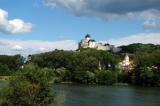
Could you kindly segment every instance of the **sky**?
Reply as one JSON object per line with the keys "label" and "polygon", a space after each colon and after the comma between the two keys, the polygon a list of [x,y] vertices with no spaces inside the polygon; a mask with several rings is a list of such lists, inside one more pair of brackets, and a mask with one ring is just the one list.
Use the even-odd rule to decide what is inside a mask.
{"label": "sky", "polygon": [[133,43],[147,43],[160,44],[160,0],[133,0],[135,1],[127,0],[0,0],[0,54],[7,54],[11,55],[18,54],[26,55],[31,54],[49,51],[56,49],[71,50],[75,50],[78,46],[78,42],[83,39],[86,34],[90,34],[92,38],[99,42],[105,42],[114,45],[118,46],[123,45],[127,45]]}

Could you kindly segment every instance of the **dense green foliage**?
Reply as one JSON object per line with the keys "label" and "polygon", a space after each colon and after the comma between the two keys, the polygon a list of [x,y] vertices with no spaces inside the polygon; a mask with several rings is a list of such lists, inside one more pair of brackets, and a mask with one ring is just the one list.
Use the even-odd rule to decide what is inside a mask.
{"label": "dense green foliage", "polygon": [[[88,49],[90,48],[84,49],[83,48],[79,51],[71,51],[55,50],[51,52],[49,52],[33,55],[31,56],[31,60],[30,60],[25,64],[32,63],[42,68],[48,68],[52,69],[52,71],[54,78],[55,82],[73,82],[87,84],[102,84],[111,85],[115,83],[126,83],[138,85],[151,86],[160,86],[160,45],[147,44],[143,44],[137,43],[138,44],[133,44],[126,46],[121,46],[122,50],[120,53],[113,53],[109,51],[104,51],[93,49]],[[9,75],[19,69],[23,63],[23,58],[19,55],[15,55],[17,56],[0,56],[0,75]],[[125,51],[129,53],[130,59],[133,63],[133,69],[129,72],[127,73],[123,72],[123,70],[118,67],[119,62],[120,62],[124,59],[124,55]]]}
{"label": "dense green foliage", "polygon": [[99,71],[97,74],[97,83],[99,84],[112,85],[117,82],[117,73],[111,71],[101,70],[103,71]]}
{"label": "dense green foliage", "polygon": [[36,66],[31,65],[27,65],[22,69],[18,71],[9,81],[9,84],[1,91],[2,101],[1,105],[4,106],[58,106],[55,104],[57,104],[55,100],[55,96],[52,90],[51,91],[51,86],[52,84],[50,82],[53,76],[52,77],[52,72],[50,69],[46,68],[40,68]]}
{"label": "dense green foliage", "polygon": [[1,77],[3,75],[10,75],[19,69],[21,65],[22,66],[23,65],[24,59],[22,56],[18,55],[12,56],[0,55],[0,73]]}
{"label": "dense green foliage", "polygon": [[139,44],[133,44],[126,46],[121,46],[123,51],[121,52],[125,52],[126,51],[133,55],[134,68],[131,73],[128,74],[127,77],[128,80],[124,80],[126,81],[133,84],[137,85],[150,86],[160,86],[160,45],[146,44],[141,44],[137,43]]}
{"label": "dense green foliage", "polygon": [[152,86],[160,86],[160,49],[156,49],[158,50],[154,50],[151,52],[138,52],[136,53],[134,58],[135,66],[135,67],[132,73],[132,77],[131,79],[133,83],[137,85]]}
{"label": "dense green foliage", "polygon": [[150,53],[154,51],[155,50],[160,50],[160,45],[148,44],[134,43],[135,44],[131,44],[126,46],[120,46],[121,49],[122,47],[122,51],[120,52],[124,53],[126,52],[130,53],[143,52],[149,52]]}
{"label": "dense green foliage", "polygon": [[[84,84],[91,83],[104,84],[111,85],[115,83],[127,83],[139,85],[150,86],[159,86],[160,84],[160,46],[158,45],[148,44],[144,44],[136,43],[138,44],[133,44],[126,46],[121,46],[122,50],[120,53],[114,53],[105,51],[101,51],[93,49],[82,49],[79,51],[69,51],[57,50],[32,56],[31,62],[41,67],[48,67],[54,69],[53,73],[56,78],[56,82],[69,81],[80,83],[86,83]],[[131,72],[127,73],[123,72],[122,70],[117,67],[119,62],[123,60],[125,51],[126,52],[128,52],[134,64],[133,69]]]}
{"label": "dense green foliage", "polygon": [[61,81],[70,81],[80,83],[96,83],[96,74],[98,70],[110,70],[114,71],[116,70],[116,66],[118,63],[120,59],[119,58],[117,55],[109,52],[104,51],[100,51],[93,49],[82,49],[80,52],[76,51],[70,51],[54,50],[56,51],[44,53],[32,56],[31,62],[41,67],[46,67],[55,69],[54,74],[61,79],[58,80]]}

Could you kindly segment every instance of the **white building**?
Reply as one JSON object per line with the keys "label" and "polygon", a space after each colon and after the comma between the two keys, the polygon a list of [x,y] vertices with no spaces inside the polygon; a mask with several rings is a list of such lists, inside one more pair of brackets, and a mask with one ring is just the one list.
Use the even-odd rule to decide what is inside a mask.
{"label": "white building", "polygon": [[127,54],[126,52],[125,57],[122,63],[124,67],[125,66],[129,66],[130,64],[128,53]]}
{"label": "white building", "polygon": [[125,72],[130,72],[130,71],[132,68],[132,63],[129,59],[128,53],[126,53],[123,61],[119,63],[120,68]]}
{"label": "white building", "polygon": [[91,39],[91,38],[89,34],[87,34],[84,39],[83,38],[79,44],[79,49],[82,48],[97,48],[95,49],[100,50],[109,51],[110,50],[114,52],[118,52],[122,49],[118,48],[117,48],[112,45],[107,44],[97,43],[95,40]]}

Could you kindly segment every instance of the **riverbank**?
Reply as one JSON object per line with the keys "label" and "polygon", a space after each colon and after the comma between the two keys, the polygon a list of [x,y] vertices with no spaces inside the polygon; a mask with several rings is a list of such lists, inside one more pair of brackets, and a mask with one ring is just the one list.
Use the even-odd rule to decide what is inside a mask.
{"label": "riverbank", "polygon": [[[61,81],[57,82],[57,78],[53,78],[50,82],[50,83],[57,84],[66,84],[73,85],[71,84],[76,85],[92,85],[105,86],[132,86],[145,87],[160,87],[160,86],[152,86],[138,85],[134,85],[127,83],[114,83],[111,85],[102,84],[90,83],[84,84],[70,81]],[[6,83],[7,81],[8,79],[9,81],[9,78],[13,77],[11,76],[0,76],[0,82]]]}

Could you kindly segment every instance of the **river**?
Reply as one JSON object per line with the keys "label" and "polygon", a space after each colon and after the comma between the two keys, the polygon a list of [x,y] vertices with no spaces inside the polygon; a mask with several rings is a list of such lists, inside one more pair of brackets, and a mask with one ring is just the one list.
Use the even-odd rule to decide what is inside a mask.
{"label": "river", "polygon": [[59,84],[55,84],[54,87],[55,91],[60,92],[62,91],[64,93],[65,97],[65,106],[160,106],[160,88],[144,87],[125,86],[94,86],[76,85],[71,85]]}
{"label": "river", "polygon": [[[62,84],[54,84],[53,87],[54,91],[59,93],[62,92],[63,92],[65,100],[65,106],[160,106],[160,88],[152,87],[144,87],[126,86],[101,86],[93,85],[95,86],[80,85]],[[5,84],[6,83],[0,82],[0,88],[2,88]]]}

